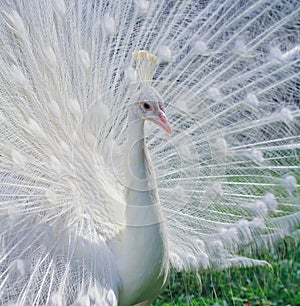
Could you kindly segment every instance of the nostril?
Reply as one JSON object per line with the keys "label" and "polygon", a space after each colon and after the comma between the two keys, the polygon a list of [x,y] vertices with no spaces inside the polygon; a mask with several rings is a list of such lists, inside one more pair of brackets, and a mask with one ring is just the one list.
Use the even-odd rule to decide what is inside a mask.
{"label": "nostril", "polygon": [[161,121],[161,122],[166,123],[167,121],[167,120],[166,116],[162,113],[158,115],[160,116],[159,117]]}

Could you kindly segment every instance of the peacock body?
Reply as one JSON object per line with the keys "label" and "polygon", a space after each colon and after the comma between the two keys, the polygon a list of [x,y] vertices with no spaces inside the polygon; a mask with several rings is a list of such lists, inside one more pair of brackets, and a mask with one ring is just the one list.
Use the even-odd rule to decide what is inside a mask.
{"label": "peacock body", "polygon": [[43,1],[5,0],[0,2],[0,299],[1,305],[129,305],[153,300],[166,283],[170,269],[187,272],[267,264],[250,256],[270,248],[287,235],[295,234],[300,221],[299,184],[300,117],[299,100],[300,69],[299,0],[235,1],[227,0],[193,1],[99,0],[91,1],[47,0]]}

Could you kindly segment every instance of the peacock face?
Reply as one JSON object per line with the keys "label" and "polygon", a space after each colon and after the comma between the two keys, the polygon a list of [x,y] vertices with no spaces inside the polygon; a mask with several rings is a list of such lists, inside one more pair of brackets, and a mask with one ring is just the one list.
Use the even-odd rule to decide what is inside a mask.
{"label": "peacock face", "polygon": [[163,99],[159,94],[152,86],[146,86],[141,89],[137,100],[135,104],[136,112],[137,116],[144,120],[148,120],[153,122],[163,129],[168,135],[171,135],[172,131],[166,116],[163,105]]}

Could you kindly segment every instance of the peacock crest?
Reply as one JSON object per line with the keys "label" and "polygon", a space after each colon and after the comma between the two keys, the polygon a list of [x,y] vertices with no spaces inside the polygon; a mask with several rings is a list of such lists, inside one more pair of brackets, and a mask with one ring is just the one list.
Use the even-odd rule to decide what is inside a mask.
{"label": "peacock crest", "polygon": [[132,55],[137,64],[136,70],[139,78],[144,85],[146,85],[150,86],[154,75],[156,66],[158,62],[158,58],[156,56],[149,52],[144,50],[140,50],[140,51],[133,52],[133,54]]}

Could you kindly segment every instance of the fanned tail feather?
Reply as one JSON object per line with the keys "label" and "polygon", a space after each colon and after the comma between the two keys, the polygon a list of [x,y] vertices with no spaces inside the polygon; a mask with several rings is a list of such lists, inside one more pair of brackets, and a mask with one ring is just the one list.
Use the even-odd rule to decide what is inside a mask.
{"label": "fanned tail feather", "polygon": [[252,259],[252,255],[273,247],[275,243],[288,235],[296,235],[300,220],[299,183],[300,157],[300,130],[299,89],[300,80],[299,1],[126,1],[4,1],[0,3],[0,300],[3,305],[88,305],[93,302],[102,305],[117,305],[117,294],[120,282],[114,261],[111,243],[125,227],[124,170],[123,159],[128,101],[132,94],[131,84],[138,80],[157,89],[164,98],[173,135],[168,139],[153,125],[146,126],[147,143],[157,178],[158,190],[166,222],[170,262],[176,270],[190,271],[263,265],[267,262]]}

